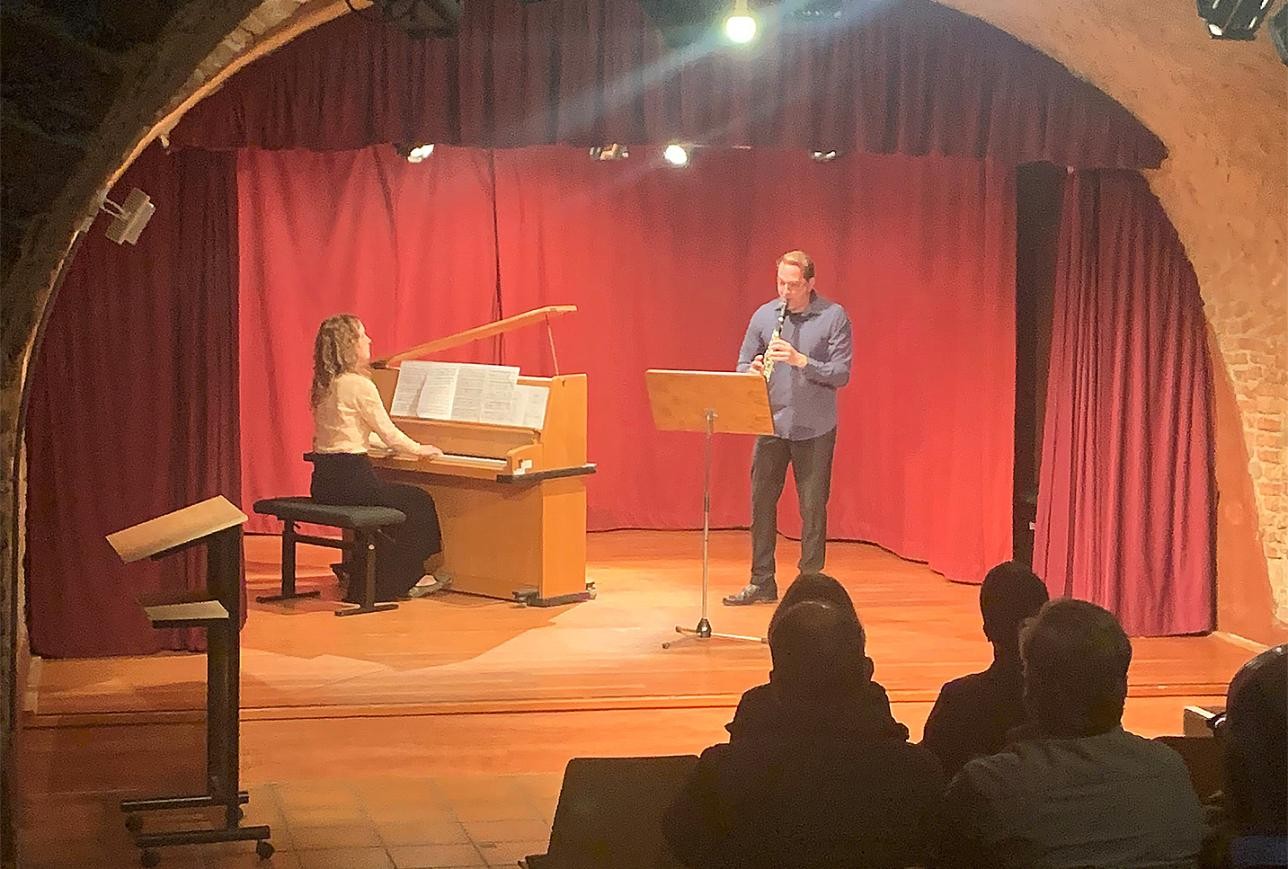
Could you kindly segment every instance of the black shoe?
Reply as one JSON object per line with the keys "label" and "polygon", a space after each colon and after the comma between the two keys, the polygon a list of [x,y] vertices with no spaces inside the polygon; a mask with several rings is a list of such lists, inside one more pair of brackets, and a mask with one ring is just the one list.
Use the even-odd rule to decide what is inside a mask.
{"label": "black shoe", "polygon": [[769,585],[761,586],[750,583],[737,593],[724,597],[723,604],[727,606],[741,606],[759,603],[772,603],[777,601],[778,597],[776,585]]}

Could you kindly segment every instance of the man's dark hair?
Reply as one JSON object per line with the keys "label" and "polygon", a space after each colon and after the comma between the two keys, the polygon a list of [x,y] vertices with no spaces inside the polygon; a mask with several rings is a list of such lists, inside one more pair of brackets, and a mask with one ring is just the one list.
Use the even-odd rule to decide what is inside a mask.
{"label": "man's dark hair", "polygon": [[1130,641],[1112,613],[1089,602],[1070,599],[1057,599],[1044,605],[1034,620],[1022,630],[1021,651],[1024,664],[1025,701],[1031,716],[1048,736],[1063,738],[1074,738],[1104,733],[1120,725],[1126,697],[1127,675],[1132,653]]}
{"label": "man's dark hair", "polygon": [[857,617],[831,603],[815,600],[802,600],[777,613],[770,627],[768,638],[773,666],[771,681],[782,699],[789,703],[814,704],[835,696],[848,681],[862,678],[866,675],[863,631]]}
{"label": "man's dark hair", "polygon": [[1049,599],[1047,587],[1028,566],[1016,561],[1006,561],[989,570],[980,589],[979,601],[985,635],[995,646],[1018,651],[1020,626],[1028,619],[1034,616]]}
{"label": "man's dark hair", "polygon": [[1247,662],[1236,675],[1229,686],[1225,719],[1221,732],[1225,745],[1225,797],[1230,819],[1239,834],[1283,836],[1288,834],[1288,818],[1284,815],[1288,801],[1288,643],[1268,649]]}

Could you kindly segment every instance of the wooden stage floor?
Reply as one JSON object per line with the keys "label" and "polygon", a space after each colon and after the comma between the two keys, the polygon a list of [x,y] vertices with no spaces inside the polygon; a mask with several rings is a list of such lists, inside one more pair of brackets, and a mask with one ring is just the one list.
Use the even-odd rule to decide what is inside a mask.
{"label": "wooden stage floor", "polygon": [[[734,708],[741,691],[765,680],[770,662],[766,645],[712,641],[663,651],[661,642],[675,637],[674,625],[696,625],[700,608],[701,538],[698,532],[622,531],[590,534],[588,574],[598,588],[597,600],[560,608],[540,609],[453,593],[405,602],[395,611],[342,619],[334,617],[336,587],[326,566],[334,552],[301,546],[301,586],[322,585],[325,599],[252,605],[243,635],[242,698],[243,721],[448,714],[704,708]],[[932,702],[943,681],[986,666],[991,652],[981,633],[976,588],[948,582],[924,566],[904,561],[875,546],[837,542],[829,546],[829,570],[846,584],[866,625],[877,677],[897,704]],[[167,654],[152,657],[34,661],[26,703],[26,725],[48,727],[195,720],[204,706],[204,655]],[[1131,698],[1222,696],[1232,674],[1255,650],[1242,642],[1217,636],[1137,639],[1130,679]],[[713,533],[710,616],[716,631],[762,635],[773,607],[725,608],[718,599],[745,582],[748,542],[746,532]],[[279,566],[277,537],[250,537],[246,546],[251,599],[276,587]],[[791,576],[797,545],[785,539],[780,546],[780,575]]]}

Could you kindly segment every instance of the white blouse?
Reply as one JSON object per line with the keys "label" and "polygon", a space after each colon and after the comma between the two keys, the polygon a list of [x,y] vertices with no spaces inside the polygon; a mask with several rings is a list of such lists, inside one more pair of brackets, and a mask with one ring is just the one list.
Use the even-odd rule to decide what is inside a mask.
{"label": "white blouse", "polygon": [[383,443],[398,452],[413,455],[418,453],[419,444],[401,431],[391,420],[381,400],[375,385],[368,377],[348,371],[334,380],[328,393],[314,410],[315,427],[312,450],[321,453],[366,453],[369,435],[374,432]]}

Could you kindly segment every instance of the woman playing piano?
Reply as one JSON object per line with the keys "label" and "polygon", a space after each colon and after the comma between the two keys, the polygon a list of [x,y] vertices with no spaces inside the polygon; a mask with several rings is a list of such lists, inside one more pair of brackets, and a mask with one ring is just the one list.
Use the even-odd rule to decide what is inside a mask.
{"label": "woman playing piano", "polygon": [[441,551],[441,534],[435,506],[430,495],[417,487],[383,482],[377,477],[367,454],[368,435],[374,433],[386,446],[404,454],[433,458],[443,454],[438,448],[413,441],[392,422],[369,375],[371,341],[361,321],[352,314],[339,314],[322,321],[315,340],[313,377],[310,398],[314,419],[312,497],[319,502],[340,505],[388,506],[406,514],[406,522],[390,531],[392,542],[381,547],[377,556],[376,599],[384,601],[407,595],[417,597],[440,590],[447,585],[424,572],[424,559]]}

